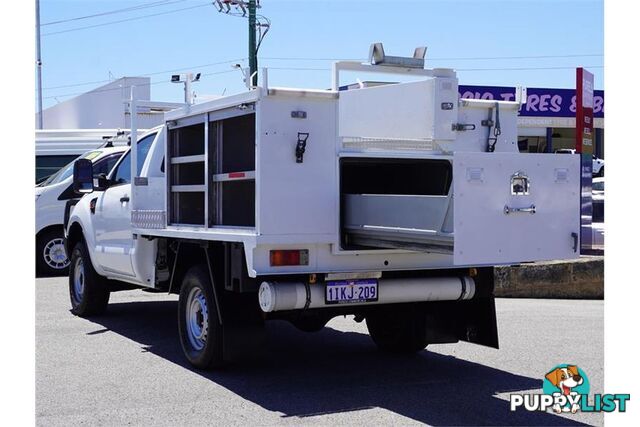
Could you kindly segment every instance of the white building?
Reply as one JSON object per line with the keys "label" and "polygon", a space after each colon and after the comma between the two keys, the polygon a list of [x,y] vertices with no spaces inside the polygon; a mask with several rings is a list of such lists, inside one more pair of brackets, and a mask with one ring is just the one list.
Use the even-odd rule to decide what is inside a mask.
{"label": "white building", "polygon": [[103,145],[106,137],[112,137],[118,134],[119,130],[128,131],[131,126],[131,87],[135,85],[135,96],[137,103],[137,129],[148,129],[163,123],[163,113],[185,105],[181,103],[150,101],[150,77],[124,77],[43,110],[43,130],[36,130],[36,181],[52,174],[84,152]]}
{"label": "white building", "polygon": [[164,112],[183,106],[181,103],[150,101],[150,77],[124,77],[43,110],[43,129],[129,129],[131,120],[130,109],[131,87],[135,85],[135,96],[138,103],[137,128],[151,128],[162,123]]}

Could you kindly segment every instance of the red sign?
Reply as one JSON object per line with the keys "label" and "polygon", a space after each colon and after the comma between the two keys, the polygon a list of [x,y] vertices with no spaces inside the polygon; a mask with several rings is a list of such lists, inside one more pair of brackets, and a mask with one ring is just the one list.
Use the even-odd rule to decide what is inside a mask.
{"label": "red sign", "polygon": [[593,74],[581,68],[577,68],[576,79],[577,86],[576,95],[576,152],[586,154],[593,155],[593,120],[594,98],[594,78]]}

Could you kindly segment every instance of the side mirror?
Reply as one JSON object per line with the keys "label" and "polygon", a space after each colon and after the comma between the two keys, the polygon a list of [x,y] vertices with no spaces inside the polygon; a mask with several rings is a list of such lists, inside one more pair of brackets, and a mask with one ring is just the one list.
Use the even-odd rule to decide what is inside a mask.
{"label": "side mirror", "polygon": [[109,186],[110,182],[107,177],[106,173],[102,173],[97,175],[94,179],[94,189],[96,189],[100,191],[102,191],[106,190]]}
{"label": "side mirror", "polygon": [[91,160],[85,159],[79,159],[74,162],[73,175],[73,188],[75,193],[80,194],[92,193],[94,189],[93,174],[93,164]]}

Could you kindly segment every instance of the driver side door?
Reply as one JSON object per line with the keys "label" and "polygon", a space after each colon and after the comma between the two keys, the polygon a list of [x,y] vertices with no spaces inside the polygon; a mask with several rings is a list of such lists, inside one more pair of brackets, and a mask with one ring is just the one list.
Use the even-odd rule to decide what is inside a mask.
{"label": "driver side door", "polygon": [[[131,278],[135,277],[132,261],[134,253],[134,244],[131,221],[131,153],[129,150],[116,166],[110,177],[110,186],[102,194],[98,195],[95,206],[95,252],[100,264],[107,273]],[[139,175],[150,148],[157,134],[153,133],[141,139],[138,143],[137,176]]]}

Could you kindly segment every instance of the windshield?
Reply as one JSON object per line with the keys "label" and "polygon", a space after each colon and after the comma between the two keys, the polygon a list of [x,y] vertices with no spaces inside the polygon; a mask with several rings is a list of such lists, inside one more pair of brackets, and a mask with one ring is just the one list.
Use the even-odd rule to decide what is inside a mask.
{"label": "windshield", "polygon": [[[41,186],[46,186],[56,184],[62,182],[73,174],[73,166],[76,159],[72,161],[38,185]],[[79,157],[82,158],[92,160],[99,156],[101,153],[101,151],[90,151]]]}
{"label": "windshield", "polygon": [[599,181],[601,182],[593,182],[592,185],[592,189],[596,191],[604,191],[604,181]]}

